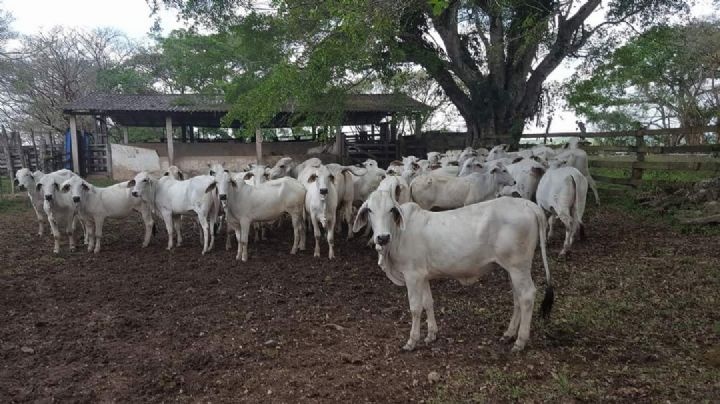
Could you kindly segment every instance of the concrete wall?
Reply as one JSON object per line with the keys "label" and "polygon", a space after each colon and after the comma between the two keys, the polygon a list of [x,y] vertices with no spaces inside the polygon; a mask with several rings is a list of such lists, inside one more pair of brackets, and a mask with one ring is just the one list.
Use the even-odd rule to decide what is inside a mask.
{"label": "concrete wall", "polygon": [[111,147],[113,168],[112,168],[113,178],[117,180],[128,180],[134,177],[137,172],[142,171],[161,171],[161,163],[158,154],[155,150],[144,148],[118,144],[112,144]]}
{"label": "concrete wall", "polygon": [[[225,163],[225,167],[232,171],[240,171],[246,168],[248,164],[256,162],[256,151],[254,143],[174,143],[175,165],[187,174],[191,175],[206,174],[209,164],[216,163]],[[338,156],[329,153],[317,154],[306,154],[310,148],[317,148],[322,145],[316,142],[267,142],[262,145],[264,164],[273,166],[281,157],[288,156],[298,161],[303,161],[311,157],[318,157],[325,162],[338,162]],[[166,143],[135,143],[124,147],[135,149],[150,151],[157,157],[157,167],[152,169],[140,168],[150,171],[166,171],[168,166],[167,147]],[[120,145],[113,145],[113,176],[117,179],[125,179],[125,177],[120,177],[115,169],[117,164],[115,160],[115,147]],[[122,175],[128,175],[125,169]]]}

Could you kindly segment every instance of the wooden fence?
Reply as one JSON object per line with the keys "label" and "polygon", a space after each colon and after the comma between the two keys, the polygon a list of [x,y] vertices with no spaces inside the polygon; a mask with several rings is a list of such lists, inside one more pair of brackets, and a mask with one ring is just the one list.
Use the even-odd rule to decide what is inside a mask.
{"label": "wooden fence", "polygon": [[[675,146],[660,146],[648,144],[647,137],[668,136],[695,135],[707,133],[719,134],[720,128],[716,126],[707,127],[662,129],[610,132],[569,132],[542,134],[526,134],[521,137],[527,139],[544,139],[558,137],[608,138],[629,138],[633,140],[630,145],[624,146],[606,145],[588,146],[583,148],[589,155],[589,164],[591,168],[623,169],[629,171],[629,177],[619,178],[593,174],[593,178],[601,182],[634,187],[640,186],[643,182],[658,185],[665,185],[671,181],[642,179],[646,170],[693,172],[700,172],[709,176],[720,176],[720,144],[681,145]],[[670,161],[681,157],[683,161]]]}

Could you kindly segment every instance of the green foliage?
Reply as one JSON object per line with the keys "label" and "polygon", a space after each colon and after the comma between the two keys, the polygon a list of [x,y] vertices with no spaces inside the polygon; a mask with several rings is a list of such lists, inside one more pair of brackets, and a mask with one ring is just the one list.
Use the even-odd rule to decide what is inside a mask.
{"label": "green foliage", "polygon": [[685,26],[660,26],[652,28],[616,50],[602,63],[595,67],[590,77],[582,78],[577,74],[570,83],[567,101],[577,112],[604,129],[617,130],[634,130],[640,127],[699,126],[706,125],[720,114],[720,105],[716,96],[720,89],[713,80],[720,66],[720,22],[695,22]]}

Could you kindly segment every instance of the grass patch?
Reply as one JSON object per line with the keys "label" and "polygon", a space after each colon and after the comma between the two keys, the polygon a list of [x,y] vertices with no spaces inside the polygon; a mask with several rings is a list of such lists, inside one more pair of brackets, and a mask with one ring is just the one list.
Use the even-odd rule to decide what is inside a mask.
{"label": "grass patch", "polygon": [[2,198],[4,199],[0,199],[0,213],[4,214],[9,213],[20,212],[25,210],[29,208],[28,201],[24,198],[6,198],[8,199]]}
{"label": "grass patch", "polygon": [[[642,179],[646,181],[659,181],[687,183],[693,183],[717,176],[711,172],[697,171],[677,171],[657,170],[645,169],[643,173]],[[598,168],[595,167],[591,168],[591,175],[603,176],[613,178],[619,178],[628,179],[631,175],[631,169],[613,168]]]}

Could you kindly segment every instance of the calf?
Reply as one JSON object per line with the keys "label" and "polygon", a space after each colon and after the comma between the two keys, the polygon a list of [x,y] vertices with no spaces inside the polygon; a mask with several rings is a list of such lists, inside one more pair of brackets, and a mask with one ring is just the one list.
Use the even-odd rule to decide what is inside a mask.
{"label": "calf", "polygon": [[305,204],[305,208],[311,220],[315,242],[314,257],[320,257],[320,248],[321,226],[326,230],[326,237],[329,248],[328,256],[330,260],[334,258],[334,231],[337,212],[338,200],[338,192],[336,186],[336,178],[332,172],[326,166],[322,165],[318,167],[307,167],[300,176],[300,181],[306,187]]}
{"label": "calf", "polygon": [[538,185],[536,196],[538,205],[544,210],[550,214],[550,232],[548,237],[552,236],[552,231],[555,218],[559,217],[566,230],[565,242],[559,256],[565,256],[570,248],[578,231],[583,234],[582,225],[582,219],[585,209],[588,186],[586,178],[580,171],[573,167],[558,167],[552,166],[543,176]]}
{"label": "calf", "polygon": [[248,185],[240,178],[241,174],[234,177],[227,171],[216,172],[214,178],[218,188],[219,198],[223,203],[226,211],[228,227],[234,231],[238,242],[237,260],[248,261],[248,236],[251,224],[257,221],[269,221],[274,220],[287,213],[291,216],[294,233],[294,239],[291,254],[295,254],[298,249],[304,250],[305,236],[303,217],[303,212],[305,200],[305,189],[299,181],[292,178],[285,177],[263,183],[256,186]]}
{"label": "calf", "polygon": [[147,247],[150,241],[154,224],[151,207],[138,198],[132,197],[129,182],[120,183],[104,188],[94,186],[77,176],[73,176],[61,184],[61,192],[69,193],[76,207],[77,214],[84,224],[88,235],[88,252],[100,253],[103,225],[106,218],[125,218],[135,211],[141,214],[145,227],[144,241],[142,247]]}
{"label": "calf", "polygon": [[60,253],[60,240],[61,236],[60,229],[63,229],[69,240],[70,251],[74,252],[76,247],[74,237],[74,233],[77,219],[75,206],[70,195],[65,193],[60,192],[60,184],[76,175],[68,170],[61,170],[44,175],[40,178],[36,185],[36,191],[44,197],[43,209],[47,217],[54,239],[54,253]]}
{"label": "calf", "polygon": [[182,214],[195,213],[202,229],[203,237],[203,255],[212,249],[214,244],[214,234],[213,230],[217,217],[219,203],[216,202],[216,185],[214,177],[205,175],[194,177],[188,180],[178,180],[167,174],[157,181],[146,172],[140,172],[128,185],[132,187],[132,195],[151,201],[152,208],[163,218],[168,234],[168,251],[174,247],[174,238],[177,237],[177,245],[181,246],[182,238],[179,228],[179,219]]}
{"label": "calf", "polygon": [[515,181],[502,164],[498,164],[487,172],[475,173],[461,177],[453,177],[429,174],[418,177],[410,183],[410,193],[412,200],[425,209],[452,209],[494,198],[500,189],[506,185],[514,185]]}
{"label": "calf", "polygon": [[44,236],[44,222],[48,219],[43,208],[43,201],[44,201],[42,193],[36,188],[37,184],[44,175],[45,174],[40,171],[31,172],[28,168],[22,168],[17,171],[15,175],[15,183],[21,191],[26,191],[36,216],[38,223],[38,236]]}
{"label": "calf", "polygon": [[580,144],[588,144],[577,138],[571,138],[563,147],[563,149],[556,154],[553,159],[557,161],[561,161],[566,165],[574,167],[584,175],[590,188],[593,192],[597,205],[600,205],[599,196],[596,184],[589,172],[588,161],[588,157],[586,152],[580,148]]}
{"label": "calf", "polygon": [[472,284],[499,264],[508,274],[512,285],[514,308],[511,321],[501,340],[510,341],[516,337],[512,352],[523,350],[528,341],[536,290],[531,275],[534,254],[539,240],[547,284],[541,311],[542,316],[549,316],[554,297],[546,253],[546,238],[547,222],[542,210],[532,202],[522,199],[504,198],[476,204],[445,212],[427,212],[414,203],[399,205],[387,190],[374,192],[360,209],[354,224],[354,230],[359,230],[369,221],[373,229],[379,265],[389,279],[398,286],[406,285],[412,321],[410,336],[403,349],[413,351],[420,337],[420,325],[423,309],[426,313],[428,332],[424,342],[429,343],[436,339],[438,328],[435,320],[430,281],[439,278],[454,278],[465,285]]}

